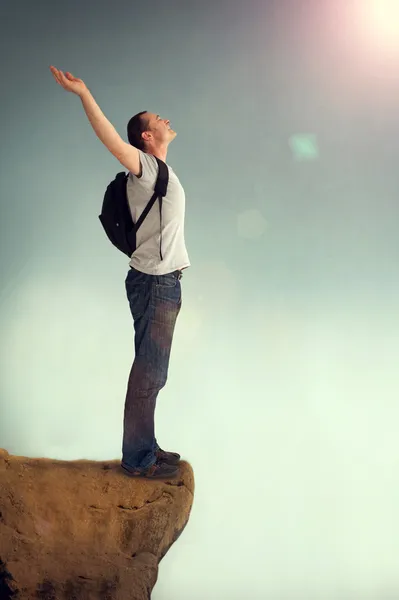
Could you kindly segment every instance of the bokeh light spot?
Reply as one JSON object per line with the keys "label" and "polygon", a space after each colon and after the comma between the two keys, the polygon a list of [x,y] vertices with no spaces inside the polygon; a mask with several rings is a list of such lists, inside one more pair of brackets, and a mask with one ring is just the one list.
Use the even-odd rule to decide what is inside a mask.
{"label": "bokeh light spot", "polygon": [[289,144],[295,160],[300,161],[309,161],[316,160],[319,156],[319,151],[318,146],[317,139],[316,135],[312,134],[297,134],[292,136],[289,140]]}
{"label": "bokeh light spot", "polygon": [[259,210],[255,209],[251,209],[242,212],[237,215],[237,230],[239,236],[248,239],[255,239],[263,235],[266,230],[267,226],[267,222]]}

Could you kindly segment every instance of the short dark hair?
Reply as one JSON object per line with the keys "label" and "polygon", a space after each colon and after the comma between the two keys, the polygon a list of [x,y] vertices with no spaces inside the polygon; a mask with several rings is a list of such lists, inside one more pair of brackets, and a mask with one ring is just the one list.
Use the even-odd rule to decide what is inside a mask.
{"label": "short dark hair", "polygon": [[149,121],[143,117],[148,111],[142,111],[132,117],[128,123],[127,128],[127,133],[128,139],[130,144],[143,151],[144,151],[145,147],[144,141],[142,137],[142,133],[147,130]]}

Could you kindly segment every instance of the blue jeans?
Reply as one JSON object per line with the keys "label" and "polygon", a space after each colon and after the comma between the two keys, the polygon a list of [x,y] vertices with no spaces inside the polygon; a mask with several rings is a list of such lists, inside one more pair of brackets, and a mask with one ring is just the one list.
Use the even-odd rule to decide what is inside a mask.
{"label": "blue jeans", "polygon": [[158,447],[154,429],[154,416],[157,397],[159,392],[166,384],[173,336],[176,320],[181,308],[181,286],[180,282],[181,272],[176,272],[160,276],[148,275],[131,268],[125,280],[126,291],[134,323],[135,337],[134,336],[135,356],[128,382],[124,413],[124,426],[122,452],[122,462],[133,468],[146,469],[155,463]]}

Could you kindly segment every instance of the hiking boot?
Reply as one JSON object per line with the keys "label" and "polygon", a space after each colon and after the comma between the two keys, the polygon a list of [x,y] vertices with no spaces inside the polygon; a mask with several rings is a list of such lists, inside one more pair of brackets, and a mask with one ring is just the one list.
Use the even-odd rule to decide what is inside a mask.
{"label": "hiking boot", "polygon": [[170,452],[165,451],[159,448],[157,452],[156,453],[157,459],[170,465],[177,465],[180,461],[181,457],[178,453]]}
{"label": "hiking boot", "polygon": [[137,477],[153,479],[172,478],[177,475],[179,470],[178,466],[168,464],[159,460],[157,460],[154,464],[146,469],[142,470],[136,468],[132,468],[121,461],[121,466],[129,476],[133,477]]}

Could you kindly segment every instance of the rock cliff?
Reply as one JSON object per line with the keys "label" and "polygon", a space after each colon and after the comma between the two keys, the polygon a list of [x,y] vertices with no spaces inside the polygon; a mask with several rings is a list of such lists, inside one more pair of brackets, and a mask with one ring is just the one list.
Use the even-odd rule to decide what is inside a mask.
{"label": "rock cliff", "polygon": [[192,468],[188,463],[182,461],[178,478],[162,481],[129,478],[121,469],[119,461],[102,462],[85,460],[69,461],[13,456],[0,449],[0,600],[32,600],[149,600],[158,575],[158,564],[187,524],[193,502],[194,480]]}

